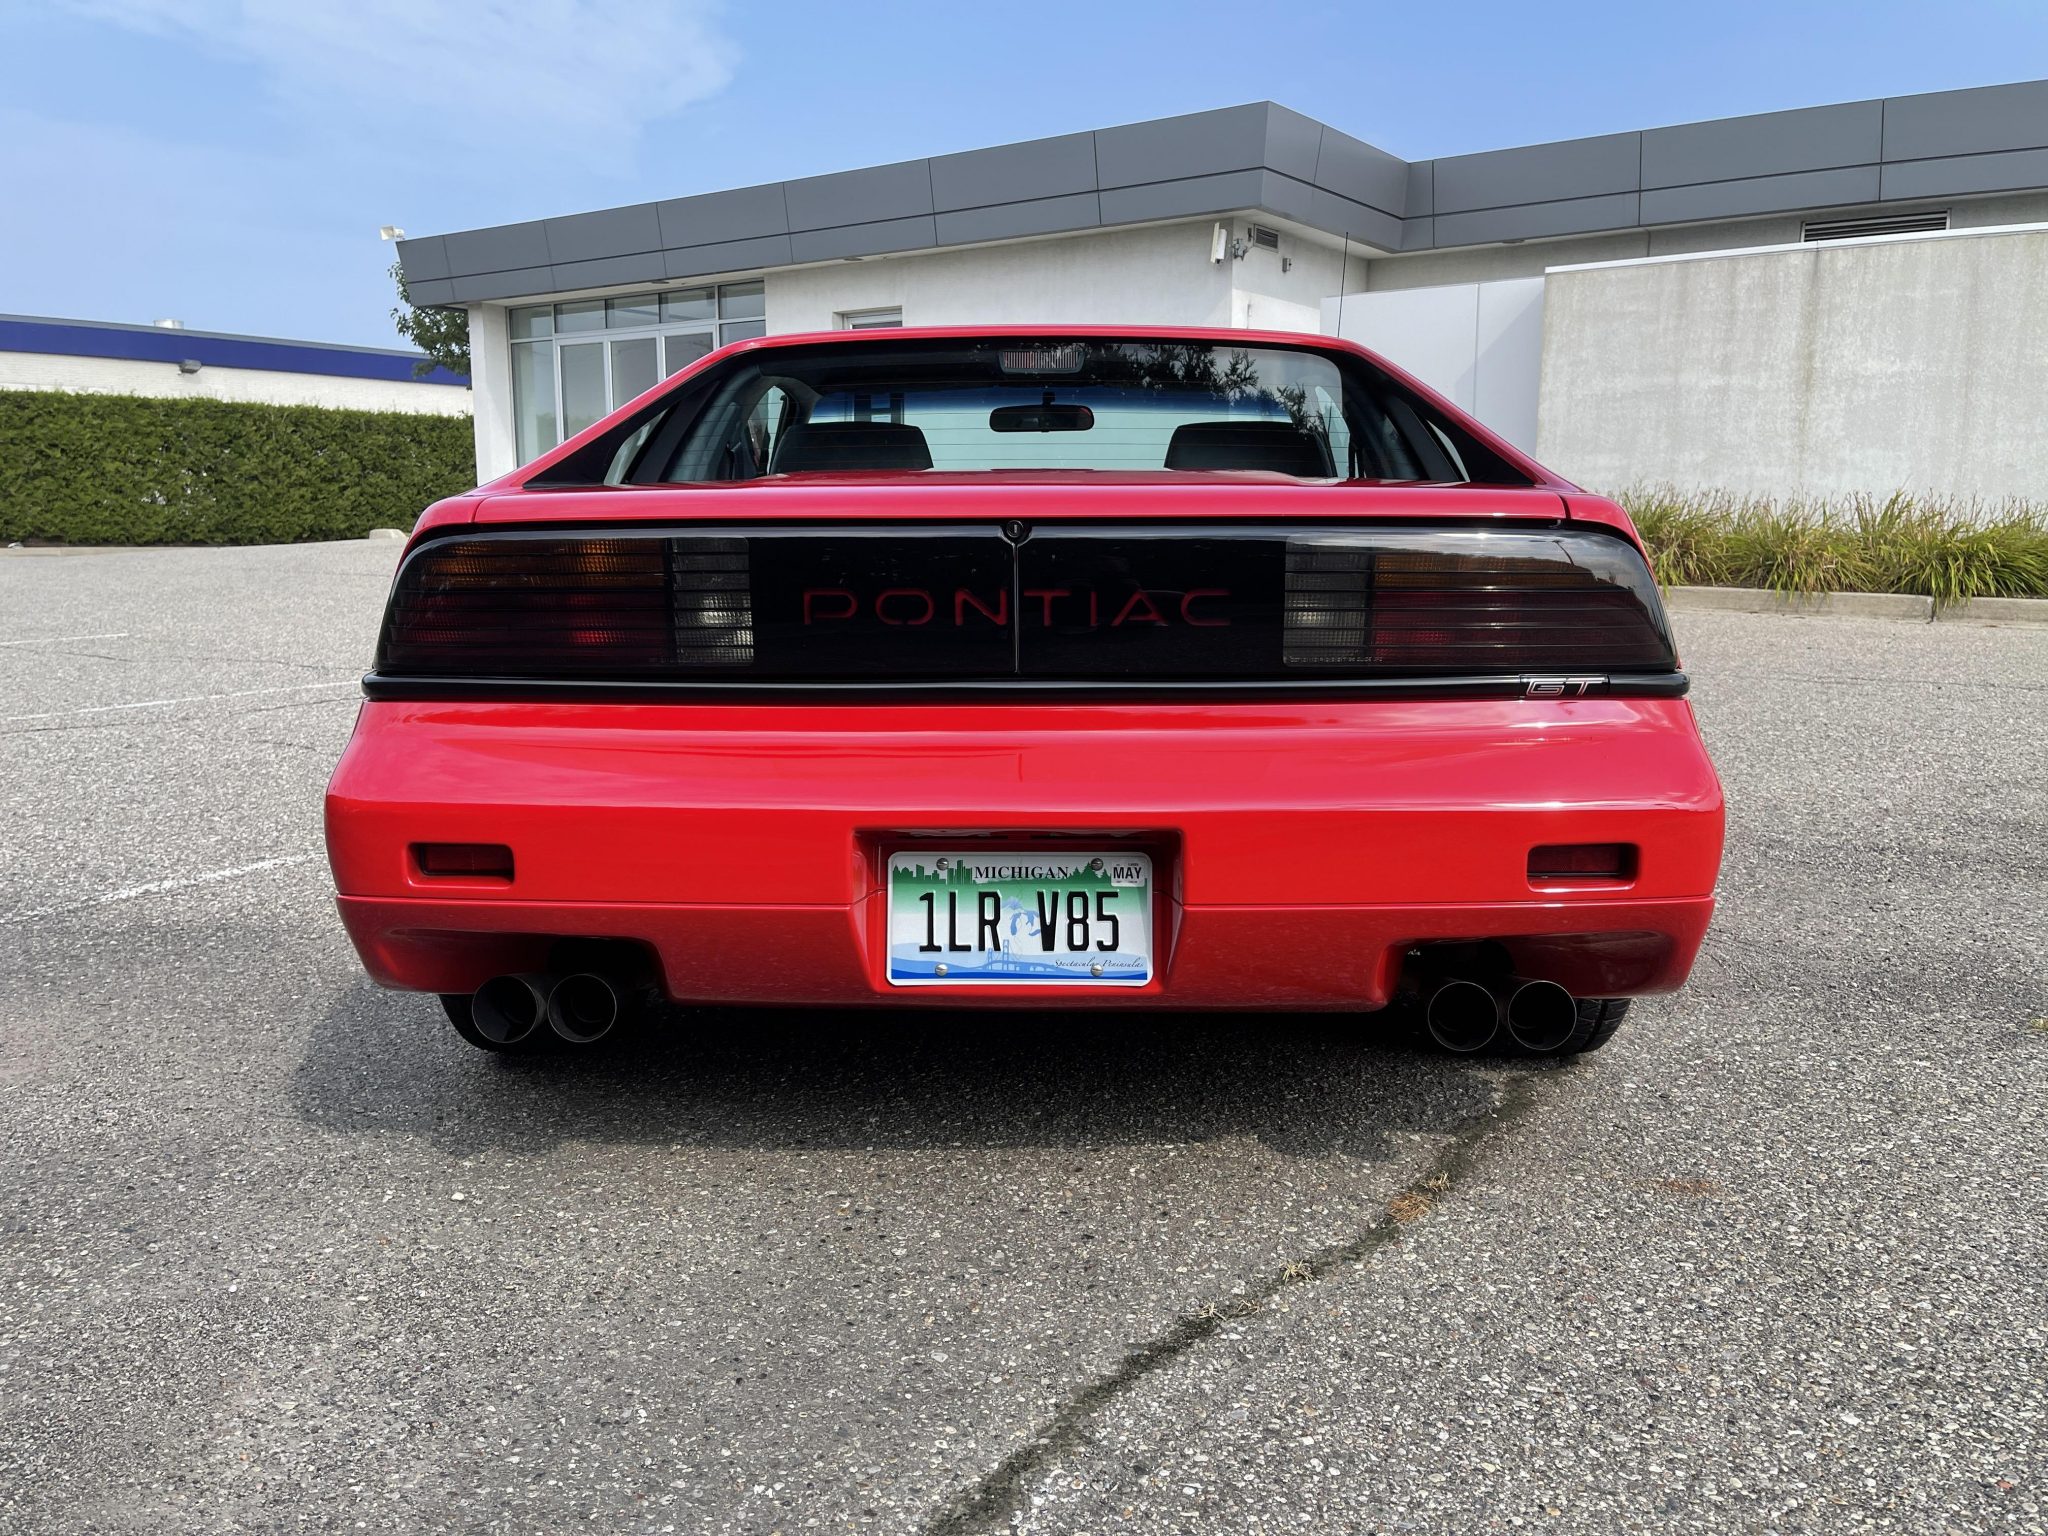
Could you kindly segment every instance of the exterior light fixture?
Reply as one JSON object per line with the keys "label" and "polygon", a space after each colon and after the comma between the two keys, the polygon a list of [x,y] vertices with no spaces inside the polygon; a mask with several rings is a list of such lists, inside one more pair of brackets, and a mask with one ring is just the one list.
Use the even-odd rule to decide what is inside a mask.
{"label": "exterior light fixture", "polygon": [[198,359],[180,359],[177,365],[180,373],[184,375],[195,375],[202,369],[202,364]]}
{"label": "exterior light fixture", "polygon": [[1243,239],[1233,237],[1228,226],[1220,222],[1214,225],[1210,258],[1213,264],[1221,264],[1226,258],[1243,260],[1249,248]]}

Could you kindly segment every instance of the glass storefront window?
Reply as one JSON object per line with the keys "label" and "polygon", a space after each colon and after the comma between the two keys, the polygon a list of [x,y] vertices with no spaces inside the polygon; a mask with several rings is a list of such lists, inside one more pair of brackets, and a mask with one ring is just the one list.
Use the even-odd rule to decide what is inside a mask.
{"label": "glass storefront window", "polygon": [[715,347],[709,330],[700,332],[673,333],[664,338],[665,351],[664,376],[671,375],[710,352]]}
{"label": "glass storefront window", "polygon": [[719,289],[719,313],[722,320],[760,319],[765,317],[764,282],[756,281],[721,285]]}
{"label": "glass storefront window", "polygon": [[565,439],[578,433],[604,416],[609,411],[604,342],[564,344],[559,347],[562,430]]}
{"label": "glass storefront window", "polygon": [[516,448],[520,463],[528,462],[558,443],[555,401],[554,348],[550,341],[519,342],[511,346]]}
{"label": "glass storefront window", "polygon": [[715,291],[709,287],[672,290],[661,295],[661,319],[664,324],[679,324],[695,322],[707,322],[715,318]]}
{"label": "glass storefront window", "polygon": [[661,377],[657,359],[657,337],[618,338],[611,342],[611,400],[614,408],[652,388]]}
{"label": "glass storefront window", "polygon": [[755,280],[513,308],[509,311],[516,443],[521,463],[528,462],[724,343],[766,335],[764,282]]}
{"label": "glass storefront window", "polygon": [[651,294],[607,300],[607,326],[613,329],[635,329],[654,326],[659,322],[659,308],[656,296]]}

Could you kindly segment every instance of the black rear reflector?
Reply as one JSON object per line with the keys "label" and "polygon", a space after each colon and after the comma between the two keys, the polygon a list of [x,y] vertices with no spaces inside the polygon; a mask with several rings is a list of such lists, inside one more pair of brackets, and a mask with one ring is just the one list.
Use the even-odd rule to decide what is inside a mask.
{"label": "black rear reflector", "polygon": [[1635,845],[1612,843],[1606,844],[1549,845],[1534,847],[1529,854],[1528,874],[1530,881],[1580,880],[1610,882],[1634,880],[1637,866],[1637,849]]}
{"label": "black rear reflector", "polygon": [[513,856],[510,848],[503,845],[466,843],[416,843],[410,846],[414,863],[419,874],[429,877],[502,880],[509,882],[513,877]]}
{"label": "black rear reflector", "polygon": [[1317,684],[1329,680],[1487,679],[1510,694],[1532,673],[1566,681],[1577,697],[1618,677],[1674,674],[1675,654],[1654,584],[1640,551],[1613,531],[1591,526],[1203,524],[1042,524],[1017,533],[992,524],[824,524],[608,529],[598,537],[504,531],[425,542],[406,559],[395,582],[377,662],[380,678],[569,681],[611,683],[938,684]]}

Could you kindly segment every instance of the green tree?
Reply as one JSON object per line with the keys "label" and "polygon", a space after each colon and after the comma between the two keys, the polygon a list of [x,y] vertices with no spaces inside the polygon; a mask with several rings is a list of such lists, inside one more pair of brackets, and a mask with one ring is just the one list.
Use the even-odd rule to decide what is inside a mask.
{"label": "green tree", "polygon": [[407,340],[426,354],[426,359],[414,367],[415,376],[424,376],[438,365],[467,379],[471,372],[467,315],[465,310],[414,306],[400,264],[395,261],[389,270],[401,303],[391,313],[396,329]]}

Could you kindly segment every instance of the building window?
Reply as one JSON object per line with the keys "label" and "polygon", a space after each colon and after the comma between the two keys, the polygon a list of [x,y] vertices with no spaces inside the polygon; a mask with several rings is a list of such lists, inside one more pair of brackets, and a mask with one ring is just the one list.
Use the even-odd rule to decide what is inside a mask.
{"label": "building window", "polygon": [[839,329],[858,330],[899,328],[904,325],[901,307],[894,307],[840,312],[837,317]]}
{"label": "building window", "polygon": [[757,280],[636,295],[513,308],[509,315],[516,450],[521,463],[528,462],[722,344],[766,334],[764,284]]}

